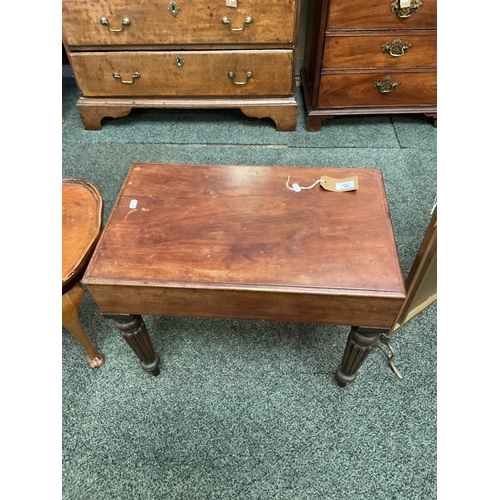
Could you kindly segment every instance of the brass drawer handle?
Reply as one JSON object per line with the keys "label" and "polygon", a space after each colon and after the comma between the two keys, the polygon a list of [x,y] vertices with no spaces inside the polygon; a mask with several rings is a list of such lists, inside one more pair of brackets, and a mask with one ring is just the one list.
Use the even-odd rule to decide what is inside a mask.
{"label": "brass drawer handle", "polygon": [[227,18],[226,16],[221,19],[221,23],[228,26],[230,30],[231,31],[236,32],[243,31],[248,25],[252,24],[253,20],[250,16],[246,17],[244,23],[243,27],[237,28],[235,28],[231,27],[231,22],[228,17]]}
{"label": "brass drawer handle", "polygon": [[119,29],[114,29],[110,28],[109,23],[109,22],[106,17],[101,17],[100,20],[100,24],[107,27],[109,31],[114,32],[119,32],[123,31],[125,27],[129,27],[131,25],[131,21],[127,18],[122,19],[122,27]]}
{"label": "brass drawer handle", "polygon": [[141,77],[138,71],[134,71],[132,75],[132,80],[130,81],[123,80],[118,72],[114,72],[113,75],[114,78],[118,80],[123,84],[132,84]]}
{"label": "brass drawer handle", "polygon": [[388,76],[382,81],[378,80],[374,82],[374,88],[378,89],[381,93],[389,93],[394,89],[398,88],[401,84],[401,81],[397,80],[392,80],[390,76]]}
{"label": "brass drawer handle", "polygon": [[249,70],[246,74],[246,81],[242,82],[239,82],[234,80],[235,76],[235,74],[233,71],[229,71],[228,74],[228,76],[232,81],[235,85],[246,85],[253,76],[253,73],[250,71]]}
{"label": "brass drawer handle", "polygon": [[405,19],[411,16],[413,12],[417,12],[423,5],[421,0],[411,0],[411,2],[404,2],[405,7],[400,7],[401,0],[395,0],[391,5],[392,12],[397,14],[399,18]]}
{"label": "brass drawer handle", "polygon": [[410,50],[412,48],[412,44],[408,42],[403,43],[398,36],[391,44],[387,42],[382,45],[382,52],[390,54],[390,56],[395,57],[400,57]]}

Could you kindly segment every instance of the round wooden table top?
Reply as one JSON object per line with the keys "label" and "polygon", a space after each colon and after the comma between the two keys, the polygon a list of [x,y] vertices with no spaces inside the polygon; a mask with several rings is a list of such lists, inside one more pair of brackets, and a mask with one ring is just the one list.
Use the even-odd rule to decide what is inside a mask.
{"label": "round wooden table top", "polygon": [[81,274],[89,260],[102,230],[103,202],[101,194],[95,186],[81,179],[62,178],[62,280],[63,294],[65,289],[69,289],[75,280],[79,279]]}

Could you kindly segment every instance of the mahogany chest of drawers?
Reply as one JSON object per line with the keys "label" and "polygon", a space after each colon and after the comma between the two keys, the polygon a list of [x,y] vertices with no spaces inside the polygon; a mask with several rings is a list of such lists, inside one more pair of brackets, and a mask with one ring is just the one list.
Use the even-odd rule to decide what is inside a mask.
{"label": "mahogany chest of drawers", "polygon": [[268,117],[274,121],[278,130],[295,130],[298,112],[294,68],[300,1],[294,0],[62,0],[63,42],[81,95],[77,106],[84,128],[98,130],[104,117],[119,117],[127,115],[134,108],[239,108],[248,116],[260,118]]}
{"label": "mahogany chest of drawers", "polygon": [[307,129],[311,131],[319,130],[323,119],[341,115],[383,114],[400,113],[422,113],[437,119],[437,0],[382,0],[375,2],[367,2],[363,0],[310,0],[308,9],[304,66],[300,72],[307,113]]}

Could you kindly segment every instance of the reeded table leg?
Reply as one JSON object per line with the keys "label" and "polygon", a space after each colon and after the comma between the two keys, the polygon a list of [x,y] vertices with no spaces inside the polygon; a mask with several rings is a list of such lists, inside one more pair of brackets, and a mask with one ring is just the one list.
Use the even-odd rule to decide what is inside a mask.
{"label": "reeded table leg", "polygon": [[140,315],[112,315],[104,314],[104,318],[113,319],[115,327],[119,330],[122,336],[139,358],[142,369],[147,372],[155,376],[159,375],[159,358],[154,350],[147,328]]}
{"label": "reeded table leg", "polygon": [[381,334],[387,332],[388,329],[361,327],[352,327],[348,337],[342,361],[335,374],[335,378],[339,386],[344,387],[355,380],[358,370],[361,366],[378,341]]}

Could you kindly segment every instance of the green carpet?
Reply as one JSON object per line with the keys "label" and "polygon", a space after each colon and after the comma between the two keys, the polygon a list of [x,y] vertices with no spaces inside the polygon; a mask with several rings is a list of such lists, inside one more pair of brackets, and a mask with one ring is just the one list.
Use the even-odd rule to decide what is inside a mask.
{"label": "green carpet", "polygon": [[[63,500],[186,499],[263,500],[356,499],[437,499],[436,377],[437,303],[399,329],[392,342],[397,353],[396,364],[404,377],[402,381],[391,372],[382,349],[375,349],[361,368],[356,382],[341,390],[333,380],[333,373],[340,362],[349,327],[254,321],[144,316],[161,363],[161,373],[156,379],[142,372],[137,359],[109,320],[103,319],[87,290],[79,313],[92,341],[108,357],[103,367],[91,370],[82,347],[63,327],[62,338],[62,494]],[[248,118],[238,110],[133,110],[129,117],[103,120],[102,131],[84,131],[75,107],[78,92],[71,78],[63,78],[62,177],[79,177],[93,183],[103,193],[106,220],[132,161],[161,162],[376,168],[382,169],[403,273],[406,278],[428,224],[436,192],[436,130],[429,119],[418,115],[349,117],[326,120],[320,132],[306,132],[302,96],[296,132],[277,132],[271,120]]]}

